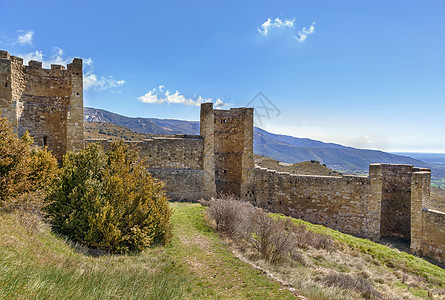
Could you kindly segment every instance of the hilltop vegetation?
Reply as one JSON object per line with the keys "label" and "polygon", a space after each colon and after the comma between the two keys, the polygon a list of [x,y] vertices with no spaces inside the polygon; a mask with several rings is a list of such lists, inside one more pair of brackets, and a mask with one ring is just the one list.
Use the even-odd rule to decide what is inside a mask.
{"label": "hilltop vegetation", "polygon": [[43,209],[48,215],[54,231],[67,237],[71,240],[91,248],[114,253],[138,252],[153,244],[165,244],[169,239],[171,232],[169,221],[171,213],[165,193],[163,189],[164,185],[161,181],[151,177],[142,161],[137,155],[136,151],[120,141],[111,143],[109,151],[105,152],[100,145],[90,144],[83,150],[75,153],[71,152],[65,155],[60,175],[54,181],[45,200],[47,206]]}
{"label": "hilltop vegetation", "polygon": [[84,133],[86,139],[92,139],[123,140],[133,141],[142,140],[150,137],[150,135],[146,134],[139,133],[131,130],[123,126],[117,125],[112,123],[94,122],[84,122]]}

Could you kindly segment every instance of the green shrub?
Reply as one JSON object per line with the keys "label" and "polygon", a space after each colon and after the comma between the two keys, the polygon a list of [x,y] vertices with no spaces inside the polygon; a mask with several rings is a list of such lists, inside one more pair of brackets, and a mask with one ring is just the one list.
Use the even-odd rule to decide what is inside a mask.
{"label": "green shrub", "polygon": [[60,171],[57,160],[49,151],[45,148],[32,147],[30,153],[30,159],[29,163],[30,167],[29,179],[33,187],[33,189],[38,190],[46,191],[50,188],[51,184],[55,179]]}
{"label": "green shrub", "polygon": [[6,119],[0,117],[0,207],[4,207],[7,203],[9,199],[13,198],[31,189],[31,183],[27,180],[30,169],[29,168],[29,158],[30,154],[29,145],[25,142],[21,140],[14,134],[11,126]]}
{"label": "green shrub", "polygon": [[52,226],[55,231],[87,246],[102,249],[112,253],[138,252],[154,243],[166,243],[171,233],[169,222],[171,213],[163,187],[163,183],[151,177],[143,163],[137,156],[134,150],[121,142],[111,143],[110,151],[106,153],[98,144],[91,144],[83,151],[76,153],[70,153],[65,156],[63,169],[47,199],[49,203],[47,210],[51,218]]}

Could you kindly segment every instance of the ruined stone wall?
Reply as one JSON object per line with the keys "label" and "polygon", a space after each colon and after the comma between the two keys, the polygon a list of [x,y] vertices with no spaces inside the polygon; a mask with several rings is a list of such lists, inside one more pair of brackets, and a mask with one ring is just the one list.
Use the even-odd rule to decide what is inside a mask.
{"label": "ruined stone wall", "polygon": [[[246,193],[246,198],[254,204],[268,209],[274,212],[279,212],[339,230],[343,232],[378,240],[383,236],[393,236],[408,239],[412,238],[411,230],[413,221],[422,224],[421,208],[411,208],[412,203],[417,194],[412,194],[412,176],[420,171],[430,175],[430,170],[415,167],[408,165],[370,164],[369,177],[355,176],[341,176],[337,177],[325,176],[298,175],[278,172],[261,168],[254,168],[252,186]],[[414,239],[421,239],[423,232],[417,232],[418,236]],[[424,185],[430,184],[430,179],[426,178]],[[413,225],[421,229],[421,225]]]}
{"label": "ruined stone wall", "polygon": [[443,212],[431,210],[426,209],[422,211],[423,228],[423,232],[421,250],[422,255],[425,255],[430,257],[441,262],[445,262],[445,213]]}
{"label": "ruined stone wall", "polygon": [[[173,135],[171,136],[166,136],[154,137],[150,139],[146,139],[141,141],[125,141],[125,143],[137,149],[140,157],[146,159],[146,162],[149,169],[192,169],[202,170],[203,158],[203,139],[199,136],[190,136],[185,138],[180,135]],[[111,143],[109,140],[98,140],[90,139],[85,141],[88,143],[99,143],[107,152]]]}
{"label": "ruined stone wall", "polygon": [[165,189],[167,194],[170,199],[177,201],[198,201],[202,196],[203,170],[169,169],[149,169],[149,170],[153,177],[159,179],[165,183]]}
{"label": "ruined stone wall", "polygon": [[381,219],[381,236],[394,236],[409,239],[410,237],[410,228],[411,182],[411,178],[413,171],[413,166],[407,165],[401,165],[381,164],[382,168],[381,169],[383,181],[382,190]]}
{"label": "ruined stone wall", "polygon": [[69,64],[67,71],[64,66],[52,65],[50,69],[42,69],[42,62],[30,61],[28,66],[23,65],[23,59],[12,56],[3,51],[0,55],[0,107],[3,113],[13,125],[15,131],[20,137],[28,130],[37,145],[42,146],[47,146],[60,162],[67,151],[74,150],[79,150],[83,148],[84,129],[83,124],[83,107],[82,64],[81,59],[74,59],[73,63]]}
{"label": "ruined stone wall", "polygon": [[434,197],[432,196],[431,195],[430,203],[429,208],[430,206],[430,209],[442,212],[445,212],[445,202],[443,198],[439,196]]}
{"label": "ruined stone wall", "polygon": [[[201,136],[188,136],[176,135],[174,136],[161,136],[136,142],[128,141],[124,142],[137,149],[141,158],[146,159],[147,167],[154,178],[161,180],[165,183],[165,189],[170,199],[179,200],[197,201],[202,197],[204,176],[203,165],[203,154],[204,142]],[[106,140],[86,140],[86,143],[99,143],[107,151],[110,145],[110,141]]]}
{"label": "ruined stone wall", "polygon": [[213,110],[214,116],[214,151],[216,191],[220,193],[231,193],[240,197],[244,189],[244,185],[250,182],[251,171],[254,167],[253,158],[253,108],[233,108],[229,110]]}
{"label": "ruined stone wall", "polygon": [[273,212],[277,212],[303,219],[316,224],[321,224],[348,233],[374,239],[379,238],[378,226],[373,225],[380,222],[379,204],[371,203],[371,181],[370,177],[350,176],[337,177],[331,176],[298,175],[273,171],[262,168],[254,168],[254,183],[248,193],[248,199],[258,206],[266,208]]}
{"label": "ruined stone wall", "polygon": [[431,209],[430,205],[431,173],[426,171],[414,172],[412,178],[411,218],[411,251],[416,254],[425,255],[442,262],[445,262],[445,213]]}

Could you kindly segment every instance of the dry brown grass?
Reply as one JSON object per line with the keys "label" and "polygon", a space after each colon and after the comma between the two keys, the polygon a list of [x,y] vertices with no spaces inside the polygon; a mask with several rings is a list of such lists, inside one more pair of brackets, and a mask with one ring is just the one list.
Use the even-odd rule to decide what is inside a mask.
{"label": "dry brown grass", "polygon": [[[390,265],[382,263],[381,259],[373,255],[365,249],[335,240],[330,236],[310,230],[307,225],[301,224],[296,225],[290,218],[270,218],[267,214],[247,203],[239,202],[231,196],[209,202],[208,220],[213,220],[213,212],[219,212],[218,218],[225,219],[222,212],[230,211],[230,222],[219,221],[219,223],[234,224],[231,230],[223,231],[225,237],[231,240],[233,251],[260,268],[270,271],[273,275],[281,280],[290,284],[304,295],[311,299],[445,299],[445,278],[439,279],[432,276],[423,277],[419,270],[407,268],[406,262],[396,260]],[[399,250],[388,248],[388,255]]]}
{"label": "dry brown grass", "polygon": [[213,199],[208,202],[209,208],[207,212],[210,219],[214,220],[216,229],[232,238],[232,239],[242,241],[255,251],[257,255],[272,264],[276,264],[284,262],[293,257],[298,257],[298,249],[311,247],[317,249],[324,249],[329,252],[334,250],[336,246],[332,238],[328,236],[308,231],[304,225],[296,225],[289,219],[277,219],[272,218],[260,208],[253,207],[250,203],[241,201],[232,195],[223,195],[216,199]]}

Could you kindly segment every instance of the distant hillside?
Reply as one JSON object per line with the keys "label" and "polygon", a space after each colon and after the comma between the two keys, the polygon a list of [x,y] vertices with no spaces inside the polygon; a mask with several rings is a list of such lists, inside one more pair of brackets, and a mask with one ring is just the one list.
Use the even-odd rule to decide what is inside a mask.
{"label": "distant hillside", "polygon": [[130,140],[132,141],[145,139],[150,137],[150,135],[146,134],[139,133],[131,130],[126,127],[118,125],[112,123],[100,122],[85,122],[84,125],[85,139],[117,139]]}
{"label": "distant hillside", "polygon": [[341,176],[338,172],[330,169],[316,161],[315,160],[296,163],[293,164],[285,163],[260,155],[254,154],[254,162],[256,166],[263,167],[280,172],[287,172],[292,174],[309,175],[335,176]]}
{"label": "distant hillside", "polygon": [[402,156],[376,150],[359,149],[331,143],[326,143],[314,140],[270,133],[259,128],[254,128],[254,153],[273,158],[284,162],[291,163],[312,160],[316,160],[332,169],[344,171],[348,172],[368,170],[369,164],[374,163],[385,163],[410,164],[423,167],[428,166],[423,162],[407,156]]}
{"label": "distant hillside", "polygon": [[199,122],[195,121],[188,121],[164,119],[148,118],[132,118],[109,112],[105,110],[85,107],[84,112],[84,119],[88,122],[104,122],[111,123],[129,128],[130,129],[137,132],[147,134],[199,134],[200,129],[199,126]]}
{"label": "distant hillside", "polygon": [[[319,161],[322,164],[326,164],[329,168],[345,172],[367,172],[370,163],[387,163],[410,164],[422,167],[427,167],[427,164],[419,160],[406,156],[397,155],[375,150],[360,149],[308,139],[270,133],[259,128],[254,128],[254,153],[265,156],[287,163],[294,163],[313,160]],[[85,121],[92,122],[106,122],[126,127],[136,132],[147,134],[199,134],[199,122],[195,121],[189,121],[151,118],[132,118],[109,112],[105,110],[90,108],[85,108]]]}
{"label": "distant hillside", "polygon": [[[291,164],[278,161],[271,158],[255,154],[254,155],[254,159],[255,165],[273,170],[276,170],[280,172],[287,172],[293,174],[312,175],[335,176],[339,176],[339,173],[330,169],[316,161],[315,160]],[[88,139],[105,139],[110,140],[119,139],[131,141],[146,139],[151,137],[153,135],[139,133],[122,126],[111,123],[101,122],[85,122],[85,137]]]}

